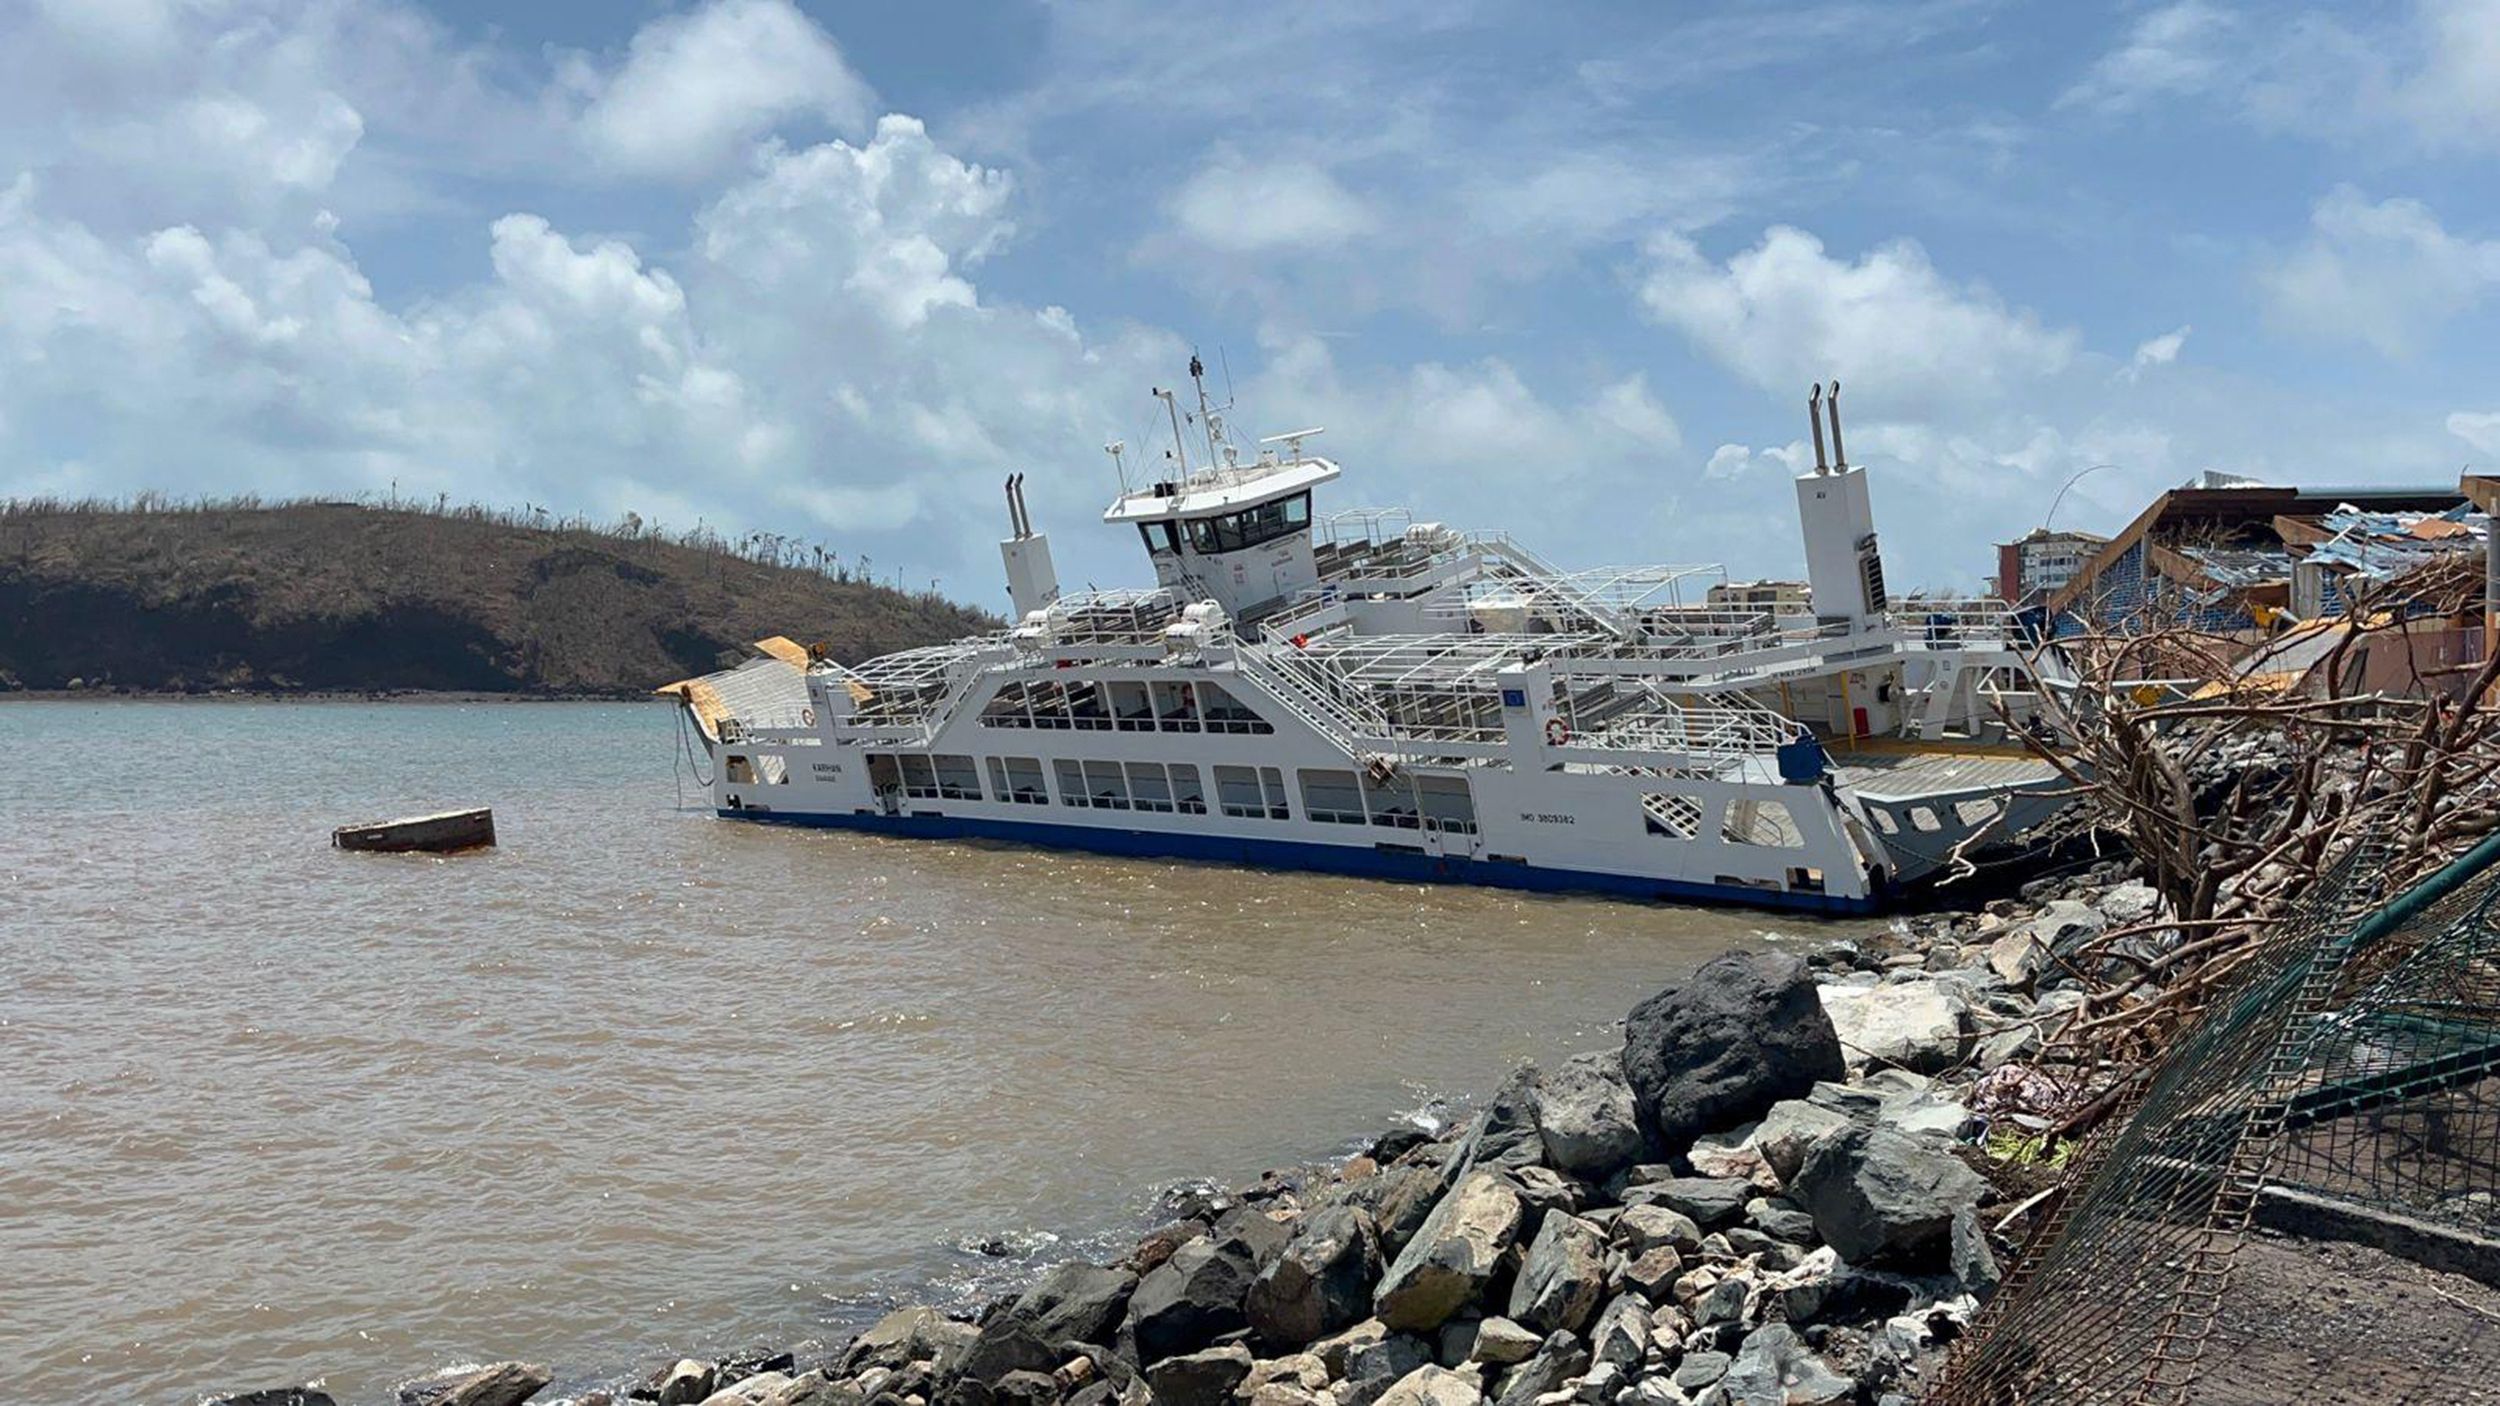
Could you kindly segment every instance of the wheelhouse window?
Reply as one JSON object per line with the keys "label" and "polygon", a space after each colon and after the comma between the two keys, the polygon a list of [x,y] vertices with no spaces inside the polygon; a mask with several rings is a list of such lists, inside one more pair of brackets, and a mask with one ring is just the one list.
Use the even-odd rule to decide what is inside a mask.
{"label": "wheelhouse window", "polygon": [[1181,548],[1177,524],[1170,521],[1139,524],[1139,531],[1150,554],[1162,555],[1177,554]]}
{"label": "wheelhouse window", "polygon": [[1307,492],[1246,509],[1241,512],[1187,521],[1191,547],[1201,555],[1241,550],[1261,545],[1310,526],[1311,497]]}

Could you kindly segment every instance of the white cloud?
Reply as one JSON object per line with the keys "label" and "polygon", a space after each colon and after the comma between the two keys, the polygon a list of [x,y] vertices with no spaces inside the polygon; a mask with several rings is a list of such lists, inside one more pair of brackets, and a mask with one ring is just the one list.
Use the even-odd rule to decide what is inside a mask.
{"label": "white cloud", "polygon": [[2074,358],[2078,339],[2072,331],[2046,328],[2031,312],[2010,307],[1982,285],[1955,285],[1939,274],[1916,243],[1897,239],[1851,262],[1832,258],[1818,239],[1801,230],[1779,225],[1766,232],[1760,244],[1716,266],[1687,238],[1669,233],[1648,241],[1638,295],[1647,314],[1685,334],[1701,351],[1767,390],[1789,394],[1835,376],[1880,395],[1895,408],[1989,399],[2016,384],[2061,371]]}
{"label": "white cloud", "polygon": [[618,174],[683,179],[712,174],[735,162],[750,142],[789,119],[813,116],[844,132],[861,130],[874,111],[874,96],[831,38],[786,0],[711,0],[697,11],[654,20],[635,34],[623,67],[603,84],[581,118],[582,139],[595,158]]}
{"label": "white cloud", "polygon": [[2115,114],[2138,112],[2168,102],[2214,102],[2264,129],[2296,133],[2337,144],[2396,140],[2430,153],[2500,150],[2500,0],[2412,0],[2399,6],[2337,11],[2186,0],[2146,13],[2058,99],[2058,106]]}
{"label": "white cloud", "polygon": [[2192,326],[2184,325],[2172,331],[2142,342],[2135,349],[2130,364],[2132,369],[2139,371],[2155,367],[2170,365],[2177,361],[2185,343],[2192,330]]}
{"label": "white cloud", "polygon": [[2056,99],[2059,107],[2083,107],[2111,113],[2136,109],[2154,100],[2202,92],[2225,70],[2226,45],[2238,28],[2237,16],[2205,0],[2186,0],[2145,13],[2130,26],[2118,47],[2096,60],[2081,78]]}
{"label": "white cloud", "polygon": [[2500,242],[2462,238],[2450,233],[2426,205],[2405,197],[2372,202],[2347,185],[2333,191],[2312,209],[2310,238],[2301,248],[2259,271],[2259,282],[2272,316],[2284,326],[2322,339],[2357,341],[2391,357],[2407,357],[2421,349],[2442,325],[2500,289]]}
{"label": "white cloud", "polygon": [[1326,250],[1363,237],[1377,226],[1373,212],[1324,168],[1306,161],[1248,162],[1229,152],[1201,166],[1170,200],[1168,213],[1181,233],[1199,246],[1226,253],[1238,254]]}
{"label": "white cloud", "polygon": [[1013,186],[1006,174],[969,164],[937,148],[917,119],[893,114],[878,121],[873,139],[858,147],[839,141],[769,156],[756,177],[728,191],[698,218],[703,257],[747,282],[779,286],[785,295],[812,305],[822,300],[810,287],[819,280],[838,282],[845,297],[855,295],[895,327],[916,326],[941,306],[972,307],[977,301],[973,287],[959,272],[991,254],[1014,231],[1006,213]]}
{"label": "white cloud", "polygon": [[2464,441],[2479,453],[2500,456],[2500,412],[2460,412],[2449,413],[2445,421],[2445,427],[2449,433]]}

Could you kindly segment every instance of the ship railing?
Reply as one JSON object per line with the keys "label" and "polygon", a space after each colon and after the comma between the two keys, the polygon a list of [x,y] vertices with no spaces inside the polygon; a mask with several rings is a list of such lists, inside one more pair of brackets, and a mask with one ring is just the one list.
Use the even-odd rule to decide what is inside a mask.
{"label": "ship railing", "polygon": [[1236,667],[1292,713],[1350,756],[1360,756],[1359,737],[1383,735],[1388,723],[1370,700],[1322,667],[1306,659],[1295,647],[1265,647],[1241,642],[1234,651]]}
{"label": "ship railing", "polygon": [[1610,750],[1643,751],[1718,759],[1768,757],[1799,734],[1798,724],[1767,710],[1671,705],[1665,708],[1620,714],[1587,734],[1574,734],[1572,745]]}
{"label": "ship railing", "polygon": [[1183,603],[1174,591],[1164,588],[1089,591],[1069,594],[1052,603],[1044,613],[1049,642],[1061,646],[1130,646],[1160,644],[1164,629],[1179,618]]}
{"label": "ship railing", "polygon": [[1305,638],[1345,625],[1348,621],[1344,600],[1335,589],[1324,589],[1303,593],[1278,612],[1265,618],[1259,625],[1260,638],[1271,644],[1287,643],[1299,636]]}
{"label": "ship railing", "polygon": [[1633,624],[1615,605],[1579,583],[1553,563],[1513,540],[1506,532],[1480,531],[1465,534],[1465,543],[1485,554],[1489,560],[1503,564],[1503,577],[1521,591],[1524,604],[1531,609],[1557,609],[1589,619],[1610,634],[1629,638],[1636,633]]}

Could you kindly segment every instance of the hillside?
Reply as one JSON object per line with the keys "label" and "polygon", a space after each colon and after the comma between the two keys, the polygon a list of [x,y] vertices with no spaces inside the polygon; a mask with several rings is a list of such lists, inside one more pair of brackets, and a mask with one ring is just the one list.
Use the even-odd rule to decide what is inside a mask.
{"label": "hillside", "polygon": [[[60,689],[76,679],[127,689],[386,690],[633,694],[718,665],[724,653],[774,633],[827,645],[835,658],[851,660],[995,627],[996,620],[944,600],[738,555],[716,540],[669,539],[633,528],[539,527],[475,509],[445,513],[327,503],[134,509],[0,503],[0,689]],[[758,556],[799,555],[780,543]]]}

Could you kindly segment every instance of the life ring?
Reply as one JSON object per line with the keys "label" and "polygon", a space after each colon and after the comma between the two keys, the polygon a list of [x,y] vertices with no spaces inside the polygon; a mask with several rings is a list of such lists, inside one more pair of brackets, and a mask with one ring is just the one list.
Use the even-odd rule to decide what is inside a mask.
{"label": "life ring", "polygon": [[1563,746],[1569,742],[1571,735],[1569,726],[1561,717],[1550,718],[1545,725],[1544,734],[1549,746]]}
{"label": "life ring", "polygon": [[816,716],[812,707],[802,708],[801,714],[802,726],[811,728],[816,725]]}

